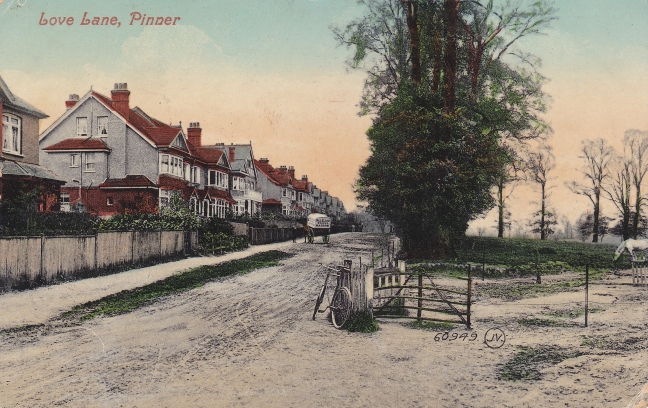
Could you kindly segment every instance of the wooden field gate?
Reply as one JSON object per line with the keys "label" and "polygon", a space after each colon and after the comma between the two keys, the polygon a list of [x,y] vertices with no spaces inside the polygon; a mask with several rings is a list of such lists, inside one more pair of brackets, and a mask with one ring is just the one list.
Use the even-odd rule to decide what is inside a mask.
{"label": "wooden field gate", "polygon": [[632,285],[640,285],[645,286],[648,282],[648,278],[646,269],[646,265],[647,261],[645,260],[638,260],[636,261],[632,261]]}
{"label": "wooden field gate", "polygon": [[367,295],[372,294],[371,307],[375,317],[415,319],[419,321],[443,322],[465,324],[467,328],[471,328],[470,314],[472,289],[472,278],[469,265],[467,278],[451,278],[466,282],[465,289],[454,287],[450,288],[441,286],[435,283],[434,266],[408,268],[404,261],[398,261],[398,268],[369,268],[366,276]]}

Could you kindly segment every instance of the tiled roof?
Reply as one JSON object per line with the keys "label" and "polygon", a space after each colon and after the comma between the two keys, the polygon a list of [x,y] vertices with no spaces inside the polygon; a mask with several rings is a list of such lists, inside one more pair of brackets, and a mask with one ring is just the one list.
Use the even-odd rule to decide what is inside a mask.
{"label": "tiled roof", "polygon": [[224,154],[224,152],[218,149],[214,148],[194,147],[195,151],[195,155],[199,157],[202,160],[209,164],[216,164]]}
{"label": "tiled roof", "polygon": [[49,180],[64,182],[65,181],[46,168],[37,165],[0,159],[0,176],[11,176],[32,177]]}
{"label": "tiled roof", "polygon": [[219,199],[224,200],[230,203],[231,204],[236,204],[237,202],[230,196],[229,192],[226,191],[213,188],[207,188],[206,190],[210,197]]}
{"label": "tiled roof", "polygon": [[293,180],[292,183],[293,187],[299,191],[305,192],[309,192],[309,182],[304,180]]}
{"label": "tiled roof", "polygon": [[[158,146],[169,146],[182,130],[178,127],[168,125],[160,121],[149,116],[136,106],[135,108],[129,110],[129,116],[124,118],[130,126],[134,128],[147,137]],[[99,100],[111,110],[116,112],[112,105],[112,100],[106,96],[93,91],[92,95]]]}
{"label": "tiled roof", "polygon": [[257,160],[255,158],[254,162],[257,169],[262,173],[273,183],[280,186],[285,187],[291,184],[292,179],[289,174],[285,171],[280,169],[274,169],[270,164],[264,165]]}
{"label": "tiled roof", "polygon": [[13,94],[10,90],[6,83],[5,83],[0,76],[0,102],[1,102],[9,107],[25,112],[34,116],[40,119],[43,119],[49,117],[48,115],[33,106],[21,98]]}
{"label": "tiled roof", "polygon": [[282,205],[281,201],[280,201],[276,199],[267,199],[262,202],[262,205]]}
{"label": "tiled roof", "polygon": [[108,146],[100,139],[78,138],[70,138],[72,139],[67,139],[45,148],[44,150],[52,151],[57,150],[109,150]]}
{"label": "tiled roof", "polygon": [[107,179],[99,185],[99,188],[130,188],[153,187],[157,187],[154,183],[145,176],[141,175],[129,175],[124,178],[114,179]]}

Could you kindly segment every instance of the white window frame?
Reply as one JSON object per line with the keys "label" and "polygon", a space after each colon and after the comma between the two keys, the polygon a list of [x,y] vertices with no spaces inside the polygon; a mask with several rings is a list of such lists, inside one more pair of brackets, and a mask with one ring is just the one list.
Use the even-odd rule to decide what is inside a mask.
{"label": "white window frame", "polygon": [[69,167],[72,168],[78,168],[79,166],[79,161],[80,155],[78,154],[70,154],[70,163]]}
{"label": "white window frame", "polygon": [[208,186],[214,186],[224,188],[228,188],[228,176],[227,174],[217,170],[209,170],[208,177]]}
{"label": "white window frame", "polygon": [[167,154],[160,154],[159,173],[170,174],[184,179],[184,170],[183,159],[179,157]]}
{"label": "white window frame", "polygon": [[193,175],[193,182],[197,184],[200,184],[201,176],[200,168],[198,167],[194,167],[193,170],[194,170]]}
{"label": "white window frame", "polygon": [[108,116],[97,116],[97,133],[100,137],[104,137],[108,135],[108,131],[107,127],[108,121]]}
{"label": "white window frame", "polygon": [[77,131],[77,136],[88,136],[88,118],[86,117],[77,117],[76,119]]}
{"label": "white window frame", "polygon": [[5,152],[20,155],[22,154],[22,120],[20,117],[6,113],[2,115],[3,137],[3,143],[2,150]]}
{"label": "white window frame", "polygon": [[227,207],[227,203],[223,200],[217,199],[216,202],[216,216],[219,218],[225,218],[226,214]]}
{"label": "white window frame", "polygon": [[87,173],[95,172],[96,157],[94,152],[86,152],[88,153],[84,153],[84,172]]}
{"label": "white window frame", "polygon": [[113,206],[114,204],[114,200],[112,196],[108,196],[107,199],[107,206]]}

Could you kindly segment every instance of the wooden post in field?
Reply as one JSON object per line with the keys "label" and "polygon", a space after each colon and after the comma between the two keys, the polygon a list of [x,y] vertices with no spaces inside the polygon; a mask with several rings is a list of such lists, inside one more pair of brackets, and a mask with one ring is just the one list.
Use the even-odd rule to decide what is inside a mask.
{"label": "wooden post in field", "polygon": [[585,288],[585,327],[589,326],[588,325],[588,301],[589,271],[589,264],[586,264]]}
{"label": "wooden post in field", "polygon": [[422,312],[421,308],[423,307],[423,275],[420,269],[418,271],[418,303],[417,316],[417,320],[420,321],[422,316]]}
{"label": "wooden post in field", "polygon": [[[344,268],[348,271],[347,276],[348,278],[343,281],[343,285],[348,287],[351,293],[352,303],[352,312],[356,314],[367,311],[371,312],[370,310],[367,286],[367,279],[361,268],[352,268],[352,260],[344,260]],[[373,297],[373,288],[372,291],[371,297]],[[372,279],[372,287],[373,285],[373,276]]]}
{"label": "wooden post in field", "polygon": [[467,299],[466,320],[466,324],[468,329],[471,329],[471,322],[470,318],[471,308],[471,300],[472,282],[471,267],[469,264],[468,269],[468,282]]}

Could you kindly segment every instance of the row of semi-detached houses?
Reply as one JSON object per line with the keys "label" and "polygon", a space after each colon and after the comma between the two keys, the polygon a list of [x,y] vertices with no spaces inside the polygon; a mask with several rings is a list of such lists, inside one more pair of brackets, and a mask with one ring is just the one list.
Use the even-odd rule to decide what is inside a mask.
{"label": "row of semi-detached houses", "polygon": [[3,124],[0,134],[0,198],[17,194],[26,188],[42,187],[41,210],[81,210],[103,216],[130,211],[155,212],[167,205],[174,195],[178,194],[200,215],[224,218],[230,209],[236,215],[274,212],[293,217],[303,217],[315,211],[340,218],[346,211],[341,201],[318,188],[304,176],[297,178],[293,167],[273,167],[266,158],[255,159],[251,143],[203,145],[200,124],[193,121],[185,131],[181,126],[168,125],[148,115],[138,107],[130,108],[130,93],[125,83],[116,84],[109,97],[91,90],[81,98],[73,93],[65,103],[67,111],[39,136],[39,120],[49,116],[13,94],[0,77],[0,108]]}

